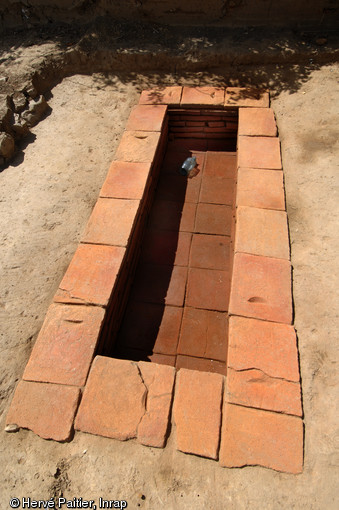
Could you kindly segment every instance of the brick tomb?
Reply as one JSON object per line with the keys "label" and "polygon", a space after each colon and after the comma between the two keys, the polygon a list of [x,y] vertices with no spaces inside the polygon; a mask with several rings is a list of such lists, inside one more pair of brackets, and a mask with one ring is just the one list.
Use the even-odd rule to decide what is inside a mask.
{"label": "brick tomb", "polygon": [[[273,111],[269,107],[269,92],[230,87],[167,87],[142,92],[139,103],[131,112],[126,128],[81,241],[54,297],[21,380],[18,384],[6,419],[7,429],[28,428],[45,439],[70,441],[74,430],[125,440],[134,438],[146,446],[165,448],[170,422],[174,424],[177,448],[183,452],[215,459],[224,467],[259,465],[288,473],[301,473],[303,464],[303,426],[297,344],[293,321],[290,252],[279,139]],[[179,174],[180,165],[187,156],[196,156],[197,165],[187,178]]]}

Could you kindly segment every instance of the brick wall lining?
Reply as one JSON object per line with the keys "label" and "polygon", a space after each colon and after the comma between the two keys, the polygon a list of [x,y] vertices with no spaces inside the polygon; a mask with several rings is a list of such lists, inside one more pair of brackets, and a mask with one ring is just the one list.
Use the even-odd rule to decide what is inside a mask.
{"label": "brick wall lining", "polygon": [[[303,463],[303,429],[300,382],[296,336],[293,324],[291,269],[280,147],[273,111],[269,107],[269,92],[243,88],[185,87],[167,87],[142,92],[139,103],[133,110],[83,237],[49,309],[22,378],[17,387],[6,420],[6,429],[28,428],[44,438],[65,441],[70,439],[74,429],[123,440],[133,438],[148,446],[164,447],[173,407],[177,446],[181,451],[216,459],[225,467],[260,465],[285,472],[301,473]],[[207,111],[222,112],[211,128],[221,128],[222,136],[226,137],[227,124],[222,117],[240,114],[237,140],[238,156],[235,249],[229,312],[230,319],[227,379],[222,375],[182,369],[176,374],[174,368],[158,364],[113,359],[94,354],[106,348],[102,340],[114,332],[120,319],[137,259],[135,248],[140,244],[143,221],[149,210],[168,134],[168,110],[173,121],[182,123],[182,108],[201,118]],[[194,126],[171,125],[170,136],[180,136]]]}

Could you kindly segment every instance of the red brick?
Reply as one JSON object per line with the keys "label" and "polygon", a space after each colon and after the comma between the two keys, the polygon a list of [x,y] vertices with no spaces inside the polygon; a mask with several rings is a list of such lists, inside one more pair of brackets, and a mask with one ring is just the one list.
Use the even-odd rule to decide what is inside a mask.
{"label": "red brick", "polygon": [[138,268],[135,278],[132,290],[133,296],[136,300],[175,306],[182,306],[184,301],[186,281],[187,277],[187,268],[180,266],[167,266],[141,263]]}
{"label": "red brick", "polygon": [[262,208],[266,209],[285,210],[285,201],[283,177],[283,171],[248,168],[239,168],[238,173],[236,200],[237,206],[246,206]]}
{"label": "red brick", "polygon": [[92,365],[89,376],[79,408],[75,422],[75,428],[81,431],[121,440],[125,440],[136,437],[139,424],[145,413],[145,403],[147,390],[142,380],[137,364],[133,362],[97,356]]}
{"label": "red brick", "polygon": [[204,176],[228,178],[235,178],[237,167],[237,162],[236,153],[211,152],[207,152],[205,160],[204,172]]}
{"label": "red brick", "polygon": [[300,384],[298,383],[271,377],[259,370],[253,369],[238,372],[228,367],[227,374],[227,401],[232,403],[260,409],[274,411],[297,416],[302,416]]}
{"label": "red brick", "polygon": [[52,304],[49,308],[44,322],[24,372],[23,379],[35,381],[81,386],[85,384],[87,376],[97,344],[104,317],[104,310],[99,307],[73,305]]}
{"label": "red brick", "polygon": [[[158,183],[157,192],[157,199],[164,200],[174,201],[182,203],[185,202],[192,202],[197,203],[199,199],[199,195],[201,179],[201,175],[198,171],[198,168],[191,171],[189,178],[187,178],[181,175],[165,174],[161,175]],[[199,173],[194,174],[195,170]]]}
{"label": "red brick", "polygon": [[205,126],[205,122],[199,121],[186,121],[185,124],[186,126],[193,127],[203,127]]}
{"label": "red brick", "polygon": [[230,286],[230,273],[225,271],[195,268],[190,268],[189,270],[186,300],[186,305],[191,307],[219,311],[227,311],[228,309]]}
{"label": "red brick", "polygon": [[248,167],[272,169],[281,169],[282,167],[281,163],[280,146],[279,139],[271,137],[238,136],[238,167]]}
{"label": "red brick", "polygon": [[153,204],[149,222],[149,227],[155,229],[176,231],[193,232],[195,219],[196,208],[196,204],[192,203],[186,203],[182,204],[177,202],[161,200],[155,200]]}
{"label": "red brick", "polygon": [[114,354],[115,358],[127,360],[142,361],[150,362],[174,367],[175,365],[176,357],[173,355],[168,355],[142,351],[143,350],[134,349],[117,345]]}
{"label": "red brick", "polygon": [[169,366],[160,365],[153,363],[139,362],[138,364],[144,383],[147,388],[146,412],[143,417],[138,427],[137,439],[141,443],[148,446],[164,448],[168,431],[170,411],[175,374],[175,369]]}
{"label": "red brick", "polygon": [[271,136],[275,137],[277,134],[277,129],[275,121],[274,114],[273,110],[269,108],[239,108],[239,122],[238,133],[239,135],[256,136]]}
{"label": "red brick", "polygon": [[62,280],[54,298],[54,302],[71,303],[82,303],[95,304],[103,306],[107,305],[113,290],[125,253],[125,248],[120,247],[102,246],[81,244],[79,245],[69,266]]}
{"label": "red brick", "polygon": [[122,325],[119,334],[119,343],[125,346],[141,350],[147,352],[151,351],[169,355],[175,355],[178,342],[182,316],[182,308],[149,303],[145,303],[130,301],[127,307]]}
{"label": "red brick", "polygon": [[286,260],[236,253],[234,259],[233,271],[229,311],[230,315],[238,315],[289,324],[292,323],[291,267],[290,262]]}
{"label": "red brick", "polygon": [[224,205],[233,205],[234,200],[235,196],[235,180],[218,177],[208,176],[205,175],[202,181],[200,193],[200,202],[207,203],[219,204]]}
{"label": "red brick", "polygon": [[260,107],[269,108],[269,92],[252,88],[231,87],[227,87],[225,97],[225,106],[250,107]]}
{"label": "red brick", "polygon": [[247,370],[253,368],[261,370],[269,376],[277,378],[282,378],[290,381],[299,382],[299,370],[297,344],[296,336],[294,328],[290,325],[274,323],[265,321],[232,316],[229,320],[229,333],[228,366],[238,370]]}
{"label": "red brick", "polygon": [[16,389],[6,420],[6,425],[15,424],[19,427],[32,430],[36,434],[45,439],[52,439],[58,441],[66,441],[70,439],[73,431],[73,422],[80,396],[80,389],[68,386],[24,381],[20,381]]}
{"label": "red brick", "polygon": [[188,264],[192,234],[187,232],[164,231],[158,230],[147,230],[143,241],[141,259],[146,262],[154,264],[176,265],[183,266],[187,266]]}
{"label": "red brick", "polygon": [[227,314],[207,310],[185,307],[183,317],[178,348],[178,354],[203,358],[208,358],[225,362],[227,355],[228,331],[228,321]]}
{"label": "red brick", "polygon": [[224,103],[225,89],[221,88],[211,87],[206,86],[204,87],[184,87],[181,101],[181,105],[221,105]]}
{"label": "red brick", "polygon": [[287,217],[286,212],[239,206],[237,210],[236,232],[235,243],[235,251],[240,252],[290,260],[290,255]]}
{"label": "red brick", "polygon": [[159,364],[163,365],[167,365],[173,367],[175,367],[176,356],[162,354],[156,353],[152,353],[147,356],[147,357],[150,362]]}
{"label": "red brick", "polygon": [[226,366],[224,362],[219,361],[211,359],[182,355],[177,355],[176,364],[177,371],[183,368],[191,370],[212,373],[217,373],[222,375],[226,375]]}
{"label": "red brick", "polygon": [[161,131],[162,129],[167,110],[167,106],[163,105],[141,105],[139,104],[133,108],[131,112],[126,126],[126,130],[135,131]]}
{"label": "red brick", "polygon": [[164,104],[179,105],[181,97],[182,91],[182,87],[178,86],[171,87],[158,87],[151,89],[142,91],[139,103],[142,104]]}
{"label": "red brick", "polygon": [[204,234],[227,235],[231,235],[231,227],[233,219],[232,214],[232,209],[230,206],[213,204],[198,203],[195,224],[195,232]]}
{"label": "red brick", "polygon": [[225,127],[225,122],[223,121],[209,121],[208,124],[209,127]]}
{"label": "red brick", "polygon": [[221,403],[223,388],[223,377],[219,374],[215,374],[181,369],[177,376],[177,381],[174,402],[174,419],[176,424],[177,448],[184,452],[211,458],[216,460],[218,456],[219,441],[221,418]]}
{"label": "red brick", "polygon": [[82,240],[83,243],[100,244],[104,244],[114,246],[121,246],[126,247],[131,237],[137,217],[140,201],[138,200],[131,200],[104,198],[99,198],[94,208],[85,230]]}
{"label": "red brick", "polygon": [[225,467],[242,467],[248,465],[258,465],[284,472],[297,474],[302,472],[303,462],[303,421],[298,417],[243,407],[230,404],[226,404],[224,410],[220,451],[220,464]]}
{"label": "red brick", "polygon": [[225,236],[193,234],[192,245],[190,255],[190,266],[192,267],[221,270],[230,270],[230,238]]}
{"label": "red brick", "polygon": [[153,162],[160,138],[160,132],[140,131],[125,131],[123,134],[115,155],[115,160],[130,162]]}
{"label": "red brick", "polygon": [[148,163],[142,163],[113,161],[111,165],[108,174],[100,192],[100,196],[106,198],[134,199],[141,200],[144,194],[148,180],[150,176],[151,165]]}

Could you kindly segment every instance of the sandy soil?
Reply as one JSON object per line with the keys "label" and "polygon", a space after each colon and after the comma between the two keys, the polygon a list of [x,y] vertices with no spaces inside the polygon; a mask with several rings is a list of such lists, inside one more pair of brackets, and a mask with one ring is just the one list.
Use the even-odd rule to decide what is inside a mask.
{"label": "sandy soil", "polygon": [[[33,129],[34,138],[0,175],[0,260],[1,267],[0,312],[1,343],[0,378],[0,422],[1,508],[9,508],[9,499],[14,496],[45,499],[62,494],[67,498],[80,497],[87,499],[127,499],[130,508],[273,509],[335,509],[339,508],[338,489],[339,462],[338,397],[338,283],[337,279],[338,227],[338,88],[339,66],[328,65],[309,72],[298,83],[294,74],[293,86],[277,90],[272,105],[276,114],[282,146],[294,273],[295,323],[298,333],[305,419],[305,465],[303,474],[296,476],[279,473],[258,467],[228,470],[220,467],[216,462],[176,452],[174,429],[165,450],[146,448],[132,441],[126,443],[79,433],[67,444],[45,441],[25,429],[13,435],[3,432],[5,416],[16,382],[20,378],[50,302],[77,245],[115,151],[131,107],[137,102],[138,88],[148,82],[148,77],[138,76],[133,82],[112,76],[71,76],[55,87],[50,98],[51,114]],[[270,71],[265,67],[255,70],[266,79]],[[168,80],[183,83],[183,78],[169,76]]]}

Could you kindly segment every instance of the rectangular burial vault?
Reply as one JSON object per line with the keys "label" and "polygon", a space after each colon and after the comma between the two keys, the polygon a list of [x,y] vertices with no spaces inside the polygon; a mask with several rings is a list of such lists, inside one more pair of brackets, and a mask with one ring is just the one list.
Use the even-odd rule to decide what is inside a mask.
{"label": "rectangular burial vault", "polygon": [[[22,378],[17,387],[6,420],[8,432],[27,427],[45,439],[70,440],[74,429],[122,440],[136,438],[142,445],[165,447],[171,418],[176,427],[176,442],[178,450],[218,460],[225,467],[260,465],[284,472],[300,473],[303,465],[303,426],[297,344],[293,321],[290,252],[279,139],[268,92],[251,89],[177,86],[143,91],[138,105],[133,108],[119,146],[79,245],[49,309]],[[194,156],[197,164],[186,177],[179,172],[183,161]]]}

